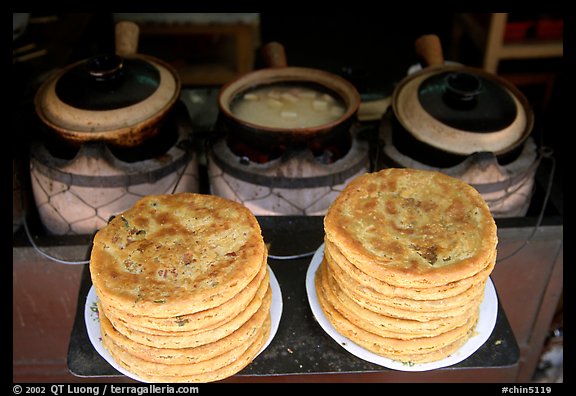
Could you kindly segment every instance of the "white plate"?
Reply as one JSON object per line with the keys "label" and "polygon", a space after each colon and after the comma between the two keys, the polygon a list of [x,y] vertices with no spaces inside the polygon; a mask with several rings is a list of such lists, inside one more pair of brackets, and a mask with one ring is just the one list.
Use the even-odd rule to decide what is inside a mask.
{"label": "white plate", "polygon": [[479,319],[473,335],[459,350],[444,359],[428,363],[419,363],[408,365],[399,361],[392,360],[376,354],[356,344],[338,332],[328,320],[318,302],[314,281],[315,273],[322,261],[324,250],[324,244],[322,244],[315,253],[308,268],[306,278],[306,289],[310,306],[315,318],[327,334],[346,350],[361,359],[392,369],[403,371],[425,371],[450,366],[462,361],[470,356],[484,344],[491,334],[496,322],[498,307],[497,297],[494,286],[490,278],[486,284],[484,299],[480,307]]}
{"label": "white plate", "polygon": [[[147,382],[139,377],[135,374],[118,365],[114,359],[104,347],[102,343],[97,305],[98,298],[92,285],[86,299],[84,314],[87,331],[90,341],[99,354],[118,371],[131,378],[141,382]],[[259,354],[266,349],[274,337],[278,329],[283,307],[281,291],[279,284],[271,268],[268,266],[270,275],[270,284],[272,291],[272,299],[270,311],[271,319],[271,325],[270,334],[265,344],[260,351]]]}

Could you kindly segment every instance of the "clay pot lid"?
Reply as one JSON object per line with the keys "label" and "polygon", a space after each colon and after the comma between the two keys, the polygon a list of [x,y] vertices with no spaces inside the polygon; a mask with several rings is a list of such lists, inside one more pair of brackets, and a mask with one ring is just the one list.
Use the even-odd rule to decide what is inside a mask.
{"label": "clay pot lid", "polygon": [[507,152],[524,140],[531,132],[533,120],[527,101],[517,89],[502,79],[480,70],[463,66],[430,66],[406,78],[395,90],[392,104],[396,116],[405,129],[417,139],[436,148],[455,154],[465,155],[485,151],[497,153]]}
{"label": "clay pot lid", "polygon": [[[77,62],[54,74],[39,89],[35,98],[36,111],[42,121],[65,137],[74,135],[74,140],[115,140],[117,133],[124,133],[131,128],[155,119],[173,105],[180,95],[180,82],[175,71],[167,64],[152,57],[136,54],[137,43],[127,46],[119,43],[118,24],[117,29],[116,54],[101,55]],[[138,29],[137,24],[130,27]]]}
{"label": "clay pot lid", "polygon": [[63,73],[56,82],[55,89],[55,95],[63,102],[75,108],[93,111],[113,110],[126,107],[140,103],[154,93],[160,85],[160,73],[155,66],[141,59],[124,58],[114,54],[105,54],[77,63]]}

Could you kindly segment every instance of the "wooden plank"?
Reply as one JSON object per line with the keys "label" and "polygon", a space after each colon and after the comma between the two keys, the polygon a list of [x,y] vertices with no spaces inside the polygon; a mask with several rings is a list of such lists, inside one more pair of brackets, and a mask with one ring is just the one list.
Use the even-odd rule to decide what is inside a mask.
{"label": "wooden plank", "polygon": [[[31,248],[13,248],[13,381],[18,382],[34,380],[43,375],[49,382],[54,378],[58,378],[67,372],[66,359],[69,339],[75,315],[82,265],[66,265],[57,263],[42,257]],[[58,257],[84,258],[87,250],[86,246],[44,248],[48,253]]]}
{"label": "wooden plank", "polygon": [[538,58],[561,57],[563,56],[563,42],[553,41],[527,41],[519,43],[507,44],[502,45],[498,53],[498,57],[501,59],[519,59]]}
{"label": "wooden plank", "polygon": [[[549,327],[562,290],[563,265],[562,258],[562,227],[552,226],[550,227],[540,227],[532,240],[513,256],[497,264],[491,276],[498,292],[500,301],[505,310],[511,326],[520,348],[521,355],[519,371],[517,380],[523,382],[531,381],[544,341],[546,333]],[[515,252],[530,237],[533,227],[499,229],[498,256],[503,258]]]}

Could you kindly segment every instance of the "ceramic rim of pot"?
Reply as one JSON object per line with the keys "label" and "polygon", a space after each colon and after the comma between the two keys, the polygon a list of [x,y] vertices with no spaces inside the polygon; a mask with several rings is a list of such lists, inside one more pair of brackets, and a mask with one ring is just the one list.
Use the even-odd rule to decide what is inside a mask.
{"label": "ceramic rim of pot", "polygon": [[[334,74],[317,69],[297,67],[280,67],[276,68],[268,68],[251,72],[227,84],[221,89],[218,99],[219,110],[229,119],[241,125],[259,133],[267,133],[279,135],[306,136],[312,136],[330,130],[349,119],[357,113],[360,102],[360,96],[355,87],[348,81]],[[345,112],[333,121],[316,126],[295,128],[284,128],[264,126],[239,119],[233,114],[230,108],[231,103],[243,93],[256,87],[284,83],[293,83],[301,83],[314,84],[324,88],[337,95],[343,102],[346,108]]]}

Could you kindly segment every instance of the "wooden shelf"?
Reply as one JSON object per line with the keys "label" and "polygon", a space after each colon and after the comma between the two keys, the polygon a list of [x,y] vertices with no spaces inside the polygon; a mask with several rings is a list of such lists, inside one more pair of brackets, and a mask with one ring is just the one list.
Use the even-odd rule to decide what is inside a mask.
{"label": "wooden shelf", "polygon": [[453,35],[453,50],[458,46],[464,33],[468,35],[477,48],[483,52],[482,68],[489,72],[497,73],[500,60],[507,59],[523,59],[540,58],[563,57],[563,40],[540,40],[532,39],[521,41],[505,41],[504,37],[509,15],[508,13],[492,13],[490,14],[458,14],[455,19]]}
{"label": "wooden shelf", "polygon": [[501,46],[499,58],[502,59],[527,58],[550,57],[563,57],[563,43],[555,41],[547,41],[531,40],[518,43],[508,43]]}
{"label": "wooden shelf", "polygon": [[243,69],[239,70],[232,65],[228,65],[223,63],[210,62],[212,63],[193,64],[178,66],[175,67],[184,85],[220,85],[237,77],[243,73]]}
{"label": "wooden shelf", "polygon": [[221,85],[249,72],[253,69],[255,50],[259,44],[259,27],[258,23],[246,24],[191,24],[142,23],[140,27],[141,31],[140,42],[141,52],[158,57],[173,65],[180,76],[183,86]]}

